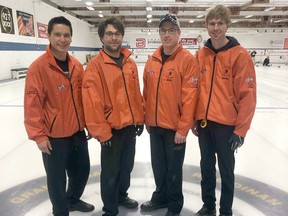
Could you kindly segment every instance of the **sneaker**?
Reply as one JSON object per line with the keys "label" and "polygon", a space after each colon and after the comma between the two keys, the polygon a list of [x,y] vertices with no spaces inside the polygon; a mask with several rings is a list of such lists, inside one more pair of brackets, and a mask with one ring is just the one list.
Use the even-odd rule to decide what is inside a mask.
{"label": "sneaker", "polygon": [[210,210],[204,206],[197,212],[197,213],[192,216],[216,216],[216,210],[214,209]]}
{"label": "sneaker", "polygon": [[71,203],[69,206],[69,210],[70,212],[74,211],[85,212],[90,212],[94,210],[94,206],[91,204],[85,202],[81,200],[78,201],[74,203]]}
{"label": "sneaker", "polygon": [[167,206],[167,204],[159,204],[153,203],[150,201],[148,201],[142,204],[141,205],[140,207],[142,211],[150,211],[162,208],[166,208]]}
{"label": "sneaker", "polygon": [[138,207],[138,203],[137,201],[132,199],[127,196],[127,197],[122,198],[124,199],[120,199],[119,204],[119,206],[123,206],[130,209],[136,208]]}

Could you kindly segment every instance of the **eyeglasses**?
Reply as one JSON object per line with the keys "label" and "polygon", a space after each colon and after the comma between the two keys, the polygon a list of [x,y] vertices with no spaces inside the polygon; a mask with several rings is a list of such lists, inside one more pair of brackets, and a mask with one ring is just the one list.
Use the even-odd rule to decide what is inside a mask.
{"label": "eyeglasses", "polygon": [[166,29],[160,28],[159,30],[159,34],[162,35],[166,35],[166,33],[171,34],[175,34],[178,30],[174,28]]}
{"label": "eyeglasses", "polygon": [[215,26],[221,27],[225,25],[227,23],[223,22],[208,22],[208,26],[211,27],[217,27]]}
{"label": "eyeglasses", "polygon": [[122,36],[122,33],[118,32],[113,32],[110,31],[103,33],[108,37],[112,38],[113,36],[114,34],[117,39],[119,37]]}

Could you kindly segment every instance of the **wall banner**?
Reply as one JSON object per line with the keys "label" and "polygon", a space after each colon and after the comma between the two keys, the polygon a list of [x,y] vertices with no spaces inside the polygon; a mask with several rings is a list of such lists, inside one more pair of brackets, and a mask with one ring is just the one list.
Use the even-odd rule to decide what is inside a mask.
{"label": "wall banner", "polygon": [[37,22],[38,38],[48,38],[48,25],[46,24],[44,24]]}
{"label": "wall banner", "polygon": [[1,32],[4,33],[11,34],[15,34],[13,21],[12,10],[13,9],[3,6],[0,5],[1,18]]}
{"label": "wall banner", "polygon": [[34,37],[36,37],[35,36],[34,26],[33,15],[20,11],[16,11],[17,16],[18,28],[19,35]]}

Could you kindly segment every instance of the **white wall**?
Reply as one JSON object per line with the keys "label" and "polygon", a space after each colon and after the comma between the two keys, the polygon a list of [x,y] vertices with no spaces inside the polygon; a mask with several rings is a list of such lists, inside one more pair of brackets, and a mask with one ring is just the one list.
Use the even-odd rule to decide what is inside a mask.
{"label": "white wall", "polygon": [[[74,17],[51,6],[44,3],[40,0],[0,0],[0,5],[12,8],[15,33],[14,35],[6,34],[0,32],[0,41],[5,42],[14,42],[34,44],[48,44],[48,39],[38,38],[37,27],[37,22],[47,24],[52,17],[59,16],[64,16],[71,21],[73,29],[73,36],[71,46],[97,48],[101,48],[102,45],[98,37],[97,33],[91,33],[89,24]],[[279,29],[275,32],[268,29],[268,33],[263,29],[258,30],[256,29],[229,29],[227,34],[236,37],[240,44],[249,50],[256,49],[258,53],[255,61],[262,62],[266,55],[270,56],[271,62],[276,62],[288,64],[288,50],[283,50],[284,39],[288,37],[288,29],[283,29],[282,34]],[[152,28],[148,35],[148,29],[134,28],[127,28],[125,33],[123,45],[130,47],[134,53],[132,56],[136,62],[146,62],[148,55],[151,55],[156,48],[160,45],[158,30]],[[44,51],[4,51],[0,48],[0,80],[11,78],[11,68],[27,67]],[[34,19],[35,37],[19,36],[16,14],[16,10],[22,11],[33,15]],[[206,30],[204,29],[182,29],[181,38],[197,38],[201,35],[202,42],[186,47],[193,54],[200,48],[209,37]],[[98,52],[84,51],[75,51],[72,53],[82,63],[86,62],[86,54],[94,55]],[[144,38],[147,43],[145,49],[137,49],[135,40],[139,38]]]}
{"label": "white wall", "polygon": [[[20,43],[35,44],[46,45],[49,43],[48,39],[42,38],[38,38],[37,26],[37,22],[48,24],[49,20],[53,17],[58,16],[64,16],[72,22],[73,34],[71,46],[97,48],[100,43],[97,34],[90,33],[89,24],[74,17],[57,9],[56,9],[51,6],[46,4],[39,0],[0,0],[0,5],[8,7],[12,9],[13,18],[15,33],[14,35],[10,34],[5,34],[0,31],[0,42],[15,42]],[[4,51],[0,48],[0,80],[7,79],[11,78],[11,73],[10,71],[12,68],[27,67],[39,56],[44,52],[42,51]],[[33,15],[34,21],[35,37],[20,36],[18,33],[18,26],[17,21],[16,10],[22,11]],[[86,54],[91,54],[90,51],[74,51],[73,54],[82,63],[86,62]]]}

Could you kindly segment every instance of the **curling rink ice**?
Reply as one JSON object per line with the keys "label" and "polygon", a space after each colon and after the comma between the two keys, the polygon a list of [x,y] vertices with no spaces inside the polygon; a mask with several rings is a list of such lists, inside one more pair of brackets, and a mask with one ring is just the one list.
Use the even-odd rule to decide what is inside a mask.
{"label": "curling rink ice", "polygon": [[[236,176],[235,183],[235,195],[233,210],[235,216],[288,216],[288,206],[288,70],[288,66],[283,64],[269,67],[256,66],[257,84],[257,107],[255,115],[243,146],[235,153],[236,161],[235,172]],[[28,140],[23,123],[23,99],[25,79],[0,83],[0,118],[1,122],[0,139],[1,146],[0,157],[0,216],[52,216],[50,203],[47,192],[45,174],[41,154],[34,142]],[[190,216],[201,208],[202,204],[200,190],[200,171],[199,166],[200,154],[196,137],[190,132],[188,136],[184,168],[184,180],[183,187],[185,204],[180,216]],[[140,204],[149,200],[154,189],[154,182],[150,162],[149,136],[146,131],[137,139],[135,165],[132,175],[131,186],[128,192],[130,197],[136,199]],[[89,140],[89,146],[91,166],[90,178],[82,199],[95,205],[95,211],[88,213],[72,212],[70,216],[102,216],[102,202],[100,196],[99,176],[100,172],[100,144],[94,140]],[[142,213],[139,208],[135,210],[129,210],[119,207],[119,216],[128,216],[145,215],[158,216],[165,215],[166,209],[157,210],[150,213]],[[137,64],[141,81],[144,64]],[[219,206],[219,181],[217,188],[217,213]]]}

